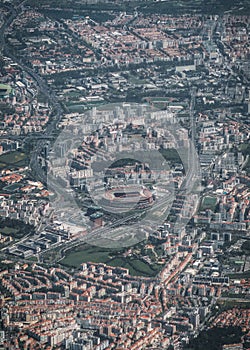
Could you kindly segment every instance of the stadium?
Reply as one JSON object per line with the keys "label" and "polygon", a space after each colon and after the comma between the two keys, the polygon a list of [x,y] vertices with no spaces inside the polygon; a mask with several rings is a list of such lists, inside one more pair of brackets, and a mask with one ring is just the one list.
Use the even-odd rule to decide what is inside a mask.
{"label": "stadium", "polygon": [[106,191],[102,199],[102,203],[104,207],[108,207],[113,209],[142,209],[147,207],[153,204],[154,200],[153,199],[153,195],[149,189],[144,186],[136,185],[132,185],[128,186],[121,186],[110,189]]}

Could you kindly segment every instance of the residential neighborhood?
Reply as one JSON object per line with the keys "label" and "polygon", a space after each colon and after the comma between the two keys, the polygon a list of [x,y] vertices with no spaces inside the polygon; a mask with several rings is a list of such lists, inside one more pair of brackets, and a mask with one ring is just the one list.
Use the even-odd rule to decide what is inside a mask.
{"label": "residential neighborhood", "polygon": [[156,1],[64,1],[4,0],[0,7],[0,349],[139,350],[198,350],[249,349],[250,256],[250,147],[249,4],[244,0],[239,4],[217,0],[214,10],[212,2]]}

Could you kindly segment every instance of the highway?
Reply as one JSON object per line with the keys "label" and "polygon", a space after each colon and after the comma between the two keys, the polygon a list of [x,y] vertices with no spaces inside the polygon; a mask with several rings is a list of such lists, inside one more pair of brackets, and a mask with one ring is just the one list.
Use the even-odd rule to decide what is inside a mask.
{"label": "highway", "polygon": [[[37,85],[37,87],[47,98],[54,113],[53,118],[47,126],[43,135],[38,135],[22,137],[23,142],[30,142],[36,140],[36,143],[30,159],[30,166],[37,180],[47,184],[47,175],[41,167],[39,163],[38,158],[45,146],[48,139],[53,139],[53,133],[56,129],[58,124],[63,114],[63,110],[54,92],[50,88],[44,79],[25,63],[22,59],[15,57],[8,47],[5,41],[4,34],[6,30],[17,16],[23,11],[23,7],[27,0],[22,0],[17,7],[12,9],[10,15],[0,29],[0,41],[3,54],[9,57],[21,67],[26,72],[33,78]],[[138,214],[133,214],[129,216],[116,221],[115,226],[120,226],[119,230],[112,225],[108,225],[88,233],[76,242],[67,243],[67,249],[74,246],[87,241],[94,244],[100,239],[109,239],[113,240],[123,232],[135,230],[139,230],[139,227],[131,225],[126,227],[126,231],[122,226],[134,219]],[[195,135],[194,108],[195,104],[195,91],[191,89],[190,117],[191,123],[191,136],[190,146],[188,150],[188,166],[186,178],[180,191],[185,193],[192,191],[196,176],[198,175],[198,169],[195,149],[194,145]],[[163,198],[156,202],[154,206],[148,211],[142,211],[141,216],[146,215],[146,220],[151,221],[147,227],[153,230],[157,228],[157,223],[161,224],[163,219],[167,219],[164,215],[169,205],[173,201],[173,197],[169,195],[169,198]],[[74,206],[72,196],[66,196],[65,189],[60,186],[55,179],[50,184],[57,193],[57,202],[63,207],[63,200],[69,201],[70,207]],[[143,220],[139,223],[143,228],[147,221]],[[157,211],[163,214],[159,218],[156,214]]]}
{"label": "highway", "polygon": [[[0,42],[1,52],[8,57],[9,57],[16,63],[26,72],[33,78],[36,83],[38,89],[46,96],[53,111],[55,115],[53,115],[44,132],[43,135],[21,136],[13,136],[7,137],[14,140],[22,139],[25,142],[30,142],[35,139],[37,142],[35,147],[31,155],[30,166],[34,173],[37,179],[44,183],[47,183],[47,176],[41,168],[38,160],[38,156],[41,152],[44,147],[46,140],[53,139],[52,133],[56,128],[58,123],[62,117],[63,111],[61,106],[54,92],[42,78],[42,77],[24,63],[23,60],[16,57],[12,54],[5,40],[5,32],[18,15],[19,15],[23,12],[25,3],[27,2],[27,0],[23,0],[14,8],[10,11],[10,15],[3,24],[0,29]],[[5,139],[7,136],[1,136],[1,139]]]}
{"label": "highway", "polygon": [[[103,240],[107,240],[107,247],[111,247],[112,241],[115,247],[119,246],[120,248],[124,245],[122,237],[118,244],[116,240],[121,236],[127,237],[126,236],[128,233],[133,234],[142,234],[148,232],[153,233],[157,228],[157,224],[155,216],[154,221],[150,220],[147,216],[147,210],[140,213],[132,214],[124,218],[115,221],[115,223],[104,226],[94,230],[91,230],[85,234],[85,235],[78,239],[67,242],[59,243],[55,248],[61,248],[61,260],[66,250],[70,249],[79,245],[85,242],[89,244],[96,245],[102,244],[102,246],[106,246],[103,242]],[[165,208],[172,202],[173,198],[170,197],[166,200],[161,200],[154,206],[153,211],[157,210],[163,206]],[[137,224],[131,226],[123,227],[126,223],[129,224],[131,220],[138,218],[146,214],[146,219],[141,221]],[[48,253],[49,250],[54,250],[55,246],[54,247],[40,254],[40,260],[42,260],[43,255]],[[129,244],[129,237],[126,241],[125,245]],[[151,218],[155,215],[150,212]]]}
{"label": "highway", "polygon": [[4,52],[6,45],[5,41],[4,36],[6,29],[10,26],[13,21],[20,13],[19,11],[22,7],[27,1],[28,0],[23,0],[14,8],[13,6],[9,16],[3,24],[0,29],[0,53],[4,53]]}
{"label": "highway", "polygon": [[[20,59],[14,56],[10,51],[4,39],[4,34],[6,30],[17,16],[23,11],[19,11],[26,2],[28,0],[24,0],[14,9],[12,9],[10,17],[5,21],[0,30],[0,41],[3,53],[15,62],[34,79],[38,88],[48,99],[50,105],[55,114],[50,122],[47,126],[43,135],[21,136],[21,139],[25,142],[31,142],[32,140],[36,140],[36,144],[31,155],[30,166],[37,180],[39,180],[44,183],[47,183],[47,175],[41,167],[38,161],[38,157],[45,145],[47,140],[54,137],[52,135],[54,130],[56,130],[58,122],[59,122],[63,114],[63,110],[54,93],[43,79]],[[67,244],[67,248],[72,247],[86,241],[95,243],[99,239],[106,237],[108,239],[111,230],[117,233],[117,230],[111,225],[106,226],[90,232],[82,238]],[[69,201],[70,205],[73,205],[71,196],[66,196],[65,189],[58,186],[55,178],[50,184],[57,193],[57,202],[60,202],[61,207],[65,201]],[[134,214],[116,221],[115,226],[122,226],[134,218]],[[14,137],[11,139],[20,139],[20,137]],[[2,136],[2,138],[6,138],[6,136]],[[64,242],[62,246],[65,246]],[[142,211],[141,215],[143,215]]]}
{"label": "highway", "polygon": [[196,131],[195,122],[194,111],[195,105],[196,91],[194,87],[192,90],[191,88],[191,98],[189,111],[190,117],[190,125],[191,139],[189,143],[188,154],[188,170],[184,183],[184,189],[190,192],[191,192],[192,189],[195,182],[195,179],[199,177],[200,173],[199,168],[199,163],[196,152],[195,147],[195,135]]}

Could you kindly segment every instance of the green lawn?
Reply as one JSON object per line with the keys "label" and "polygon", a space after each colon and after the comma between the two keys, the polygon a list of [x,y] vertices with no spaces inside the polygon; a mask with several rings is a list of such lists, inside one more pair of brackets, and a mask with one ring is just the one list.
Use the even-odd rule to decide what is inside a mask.
{"label": "green lawn", "polygon": [[200,211],[206,210],[207,209],[211,209],[213,212],[215,209],[217,201],[216,197],[213,197],[207,196],[203,198],[200,206]]}
{"label": "green lawn", "polygon": [[148,83],[148,82],[147,80],[138,78],[131,75],[129,78],[129,82],[132,84],[138,85],[142,85]]}
{"label": "green lawn", "polygon": [[79,102],[78,102],[75,104],[71,103],[67,104],[66,105],[69,111],[72,112],[77,112],[81,113],[85,111],[87,107],[86,106],[85,104],[79,104]]}
{"label": "green lawn", "polygon": [[0,156],[0,170],[6,168],[24,167],[25,166],[28,164],[28,158],[27,154],[24,153],[19,151],[15,151],[11,152],[5,153]]}
{"label": "green lawn", "polygon": [[244,168],[244,169],[249,175],[250,171],[250,155],[248,161],[246,164]]}
{"label": "green lawn", "polygon": [[8,218],[0,217],[0,233],[7,236],[11,235],[12,237],[16,239],[20,239],[24,236],[28,234],[33,234],[34,232],[34,227],[28,224],[26,224],[22,221]]}
{"label": "green lawn", "polygon": [[4,228],[0,228],[0,233],[3,234],[7,235],[18,232],[18,229],[13,228],[5,226]]}
{"label": "green lawn", "polygon": [[10,85],[2,84],[0,84],[0,90],[6,90],[6,95],[9,95],[11,93],[11,89],[12,90]]}
{"label": "green lawn", "polygon": [[154,97],[150,98],[151,102],[165,102],[165,103],[169,102],[169,98],[165,97]]}
{"label": "green lawn", "polygon": [[229,278],[232,279],[243,279],[250,278],[250,271],[244,271],[246,272],[238,273],[234,273],[229,275]]}
{"label": "green lawn", "polygon": [[61,264],[70,267],[74,267],[78,268],[82,263],[87,262],[104,263],[111,266],[117,266],[127,268],[129,269],[131,275],[138,276],[148,276],[146,277],[155,276],[162,269],[162,265],[155,265],[157,264],[150,265],[142,260],[129,257],[123,257],[118,249],[113,249],[103,248],[87,245],[89,244],[84,244],[77,248],[72,251],[69,251],[61,262]]}
{"label": "green lawn", "polygon": [[79,267],[81,263],[88,262],[97,262],[95,263],[101,262],[105,263],[111,259],[110,255],[113,250],[111,250],[94,246],[89,246],[91,245],[84,244],[74,250],[67,253],[66,252],[66,257],[60,262],[64,265],[76,267]]}
{"label": "green lawn", "polygon": [[166,103],[164,102],[153,102],[154,107],[161,110],[162,109],[166,106]]}
{"label": "green lawn", "polygon": [[33,262],[37,262],[38,261],[36,256],[32,256],[27,259]]}
{"label": "green lawn", "polygon": [[66,92],[64,96],[66,97],[64,98],[68,97],[73,100],[73,101],[77,99],[78,100],[83,94],[79,91],[70,91]]}
{"label": "green lawn", "polygon": [[249,143],[244,143],[239,146],[239,150],[240,150],[246,158],[247,154],[249,157],[248,161],[244,168],[247,172],[248,174],[250,170],[250,147]]}
{"label": "green lawn", "polygon": [[154,264],[155,265],[150,265],[142,260],[128,257],[126,258],[116,258],[109,261],[108,264],[111,266],[118,266],[126,268],[130,269],[129,270],[131,275],[136,276],[142,276],[151,277],[156,276],[157,273],[162,269],[162,265],[158,265]]}
{"label": "green lawn", "polygon": [[172,165],[177,164],[183,164],[182,161],[182,159],[184,159],[182,152],[182,150],[177,151],[176,149],[160,149],[159,151],[165,159],[168,162]]}
{"label": "green lawn", "polygon": [[12,192],[20,188],[22,185],[21,185],[17,183],[13,183],[15,184],[11,184],[9,185],[4,187],[3,189],[4,191],[8,191]]}

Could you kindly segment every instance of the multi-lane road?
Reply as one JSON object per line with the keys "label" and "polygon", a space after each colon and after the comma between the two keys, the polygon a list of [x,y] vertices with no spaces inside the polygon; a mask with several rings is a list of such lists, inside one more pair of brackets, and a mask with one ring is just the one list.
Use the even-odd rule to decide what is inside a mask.
{"label": "multi-lane road", "polygon": [[[37,141],[35,147],[31,155],[30,165],[37,179],[45,183],[47,182],[47,178],[46,174],[42,169],[40,165],[38,160],[38,156],[41,152],[46,144],[46,140],[53,139],[53,133],[57,126],[57,125],[61,118],[63,113],[63,110],[54,92],[48,85],[42,77],[38,74],[31,68],[21,59],[13,55],[13,54],[8,46],[8,44],[5,40],[5,32],[13,22],[17,16],[19,16],[25,9],[25,4],[28,0],[23,0],[14,8],[13,6],[10,10],[8,17],[4,22],[0,29],[0,49],[3,54],[10,58],[21,67],[23,71],[27,72],[33,79],[37,85],[37,89],[41,91],[47,98],[53,112],[53,116],[47,126],[43,134],[44,135],[37,135],[28,136],[12,137],[15,139],[20,139],[25,142],[30,142],[33,140]],[[8,135],[0,137],[5,139]]]}
{"label": "multi-lane road", "polygon": [[[5,40],[5,32],[18,15],[24,11],[24,7],[27,0],[23,0],[16,7],[11,9],[10,14],[0,29],[0,39],[1,49],[4,54],[9,57],[15,62],[35,80],[38,89],[47,97],[53,113],[53,117],[42,135],[38,135],[22,137],[22,140],[27,142],[36,141],[30,160],[30,166],[36,178],[44,183],[47,183],[47,175],[41,167],[39,160],[39,156],[46,145],[47,140],[53,139],[53,133],[57,128],[58,123],[63,115],[63,110],[53,90],[48,85],[44,79],[21,59],[14,56]],[[198,174],[198,167],[194,145],[195,127],[194,117],[195,95],[195,91],[191,91],[190,113],[191,127],[191,137],[190,146],[188,150],[188,167],[186,177],[182,191],[185,192],[193,187],[195,179]],[[107,225],[94,231],[90,232],[76,242],[74,241],[67,244],[67,248],[81,243],[86,241],[95,243],[99,239],[116,239],[116,235],[122,234],[122,229],[121,232],[111,225]],[[155,218],[154,213],[161,211],[163,214],[173,199],[171,195],[169,198],[159,199],[148,217],[154,219],[154,229],[155,227]],[[120,227],[135,219],[135,213],[130,216],[116,221],[116,227],[120,225]],[[59,200],[66,194],[59,192]],[[143,211],[141,215],[147,214],[147,211]],[[57,187],[56,182],[54,182],[55,189]],[[150,228],[152,225],[148,224]],[[146,223],[142,220],[145,225]]]}

